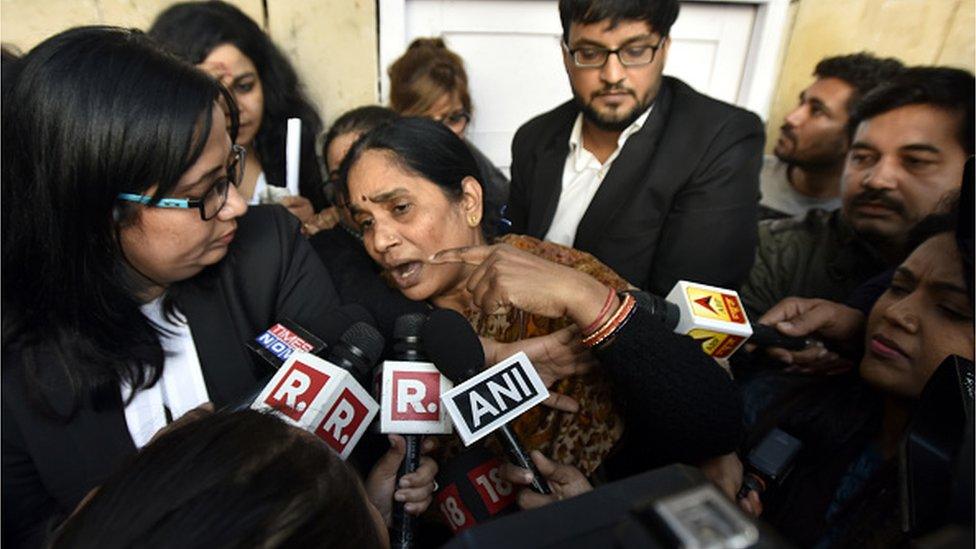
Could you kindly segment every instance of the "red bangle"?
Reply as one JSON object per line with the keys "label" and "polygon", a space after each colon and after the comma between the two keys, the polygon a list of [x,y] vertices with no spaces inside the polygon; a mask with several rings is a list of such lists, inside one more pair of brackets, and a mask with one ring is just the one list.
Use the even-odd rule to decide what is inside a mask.
{"label": "red bangle", "polygon": [[600,327],[597,331],[583,338],[582,344],[587,347],[593,347],[599,344],[616,331],[625,321],[636,306],[636,301],[634,297],[627,293],[623,298],[622,302],[620,306],[606,323]]}
{"label": "red bangle", "polygon": [[609,312],[615,292],[613,288],[609,288],[609,292],[605,302],[600,312],[594,321],[582,331],[583,335],[587,335],[593,332],[593,330],[600,326],[605,315]]}

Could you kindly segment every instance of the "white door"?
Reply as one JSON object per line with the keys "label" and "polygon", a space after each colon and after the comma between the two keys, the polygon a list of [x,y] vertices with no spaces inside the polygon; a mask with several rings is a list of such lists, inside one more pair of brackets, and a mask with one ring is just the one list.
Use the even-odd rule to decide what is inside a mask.
{"label": "white door", "polygon": [[[561,28],[556,0],[379,0],[381,94],[385,104],[388,94],[387,68],[416,36],[441,36],[448,46],[465,60],[475,113],[467,134],[469,139],[506,172],[510,164],[510,143],[515,131],[525,121],[566,101],[571,95],[561,56]],[[767,5],[780,0],[757,0],[731,3],[683,2],[679,17],[671,32],[673,40],[665,73],[680,78],[696,89],[711,96],[756,110],[755,85],[747,80],[756,76],[752,68],[770,48],[760,51],[760,42],[754,34],[758,21],[768,21]],[[762,100],[767,102],[774,82],[771,78]]]}

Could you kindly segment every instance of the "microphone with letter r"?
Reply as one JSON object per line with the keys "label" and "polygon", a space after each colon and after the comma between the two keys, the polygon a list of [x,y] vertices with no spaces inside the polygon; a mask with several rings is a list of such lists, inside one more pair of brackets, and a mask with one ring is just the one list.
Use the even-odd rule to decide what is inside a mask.
{"label": "microphone with letter r", "polygon": [[[451,382],[441,374],[433,364],[427,361],[421,342],[421,332],[427,315],[416,313],[399,316],[394,325],[394,344],[395,360],[384,361],[380,367],[381,386],[380,429],[381,433],[394,433],[403,435],[405,442],[405,455],[397,474],[397,480],[418,469],[423,435],[449,434],[452,430],[450,421],[440,404],[440,395],[452,387]],[[404,549],[414,546],[413,517],[405,511],[403,502],[393,502],[391,543],[393,547]]]}

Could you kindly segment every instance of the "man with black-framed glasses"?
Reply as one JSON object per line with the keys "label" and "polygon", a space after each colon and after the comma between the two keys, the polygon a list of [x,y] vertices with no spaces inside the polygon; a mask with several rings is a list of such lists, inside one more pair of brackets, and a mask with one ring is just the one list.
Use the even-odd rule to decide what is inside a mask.
{"label": "man with black-framed glasses", "polygon": [[679,278],[736,288],[746,278],[755,253],[759,174],[764,136],[762,124],[756,115],[702,95],[679,80],[662,75],[671,42],[669,31],[679,12],[678,0],[560,0],[559,7],[563,30],[562,53],[574,99],[522,125],[512,143],[511,193],[507,210],[514,231],[588,251],[638,287],[664,295]]}

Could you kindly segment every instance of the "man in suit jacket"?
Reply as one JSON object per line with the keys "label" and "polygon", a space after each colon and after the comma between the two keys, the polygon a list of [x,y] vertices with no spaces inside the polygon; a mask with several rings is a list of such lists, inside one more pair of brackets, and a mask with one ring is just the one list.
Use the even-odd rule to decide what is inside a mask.
{"label": "man in suit jacket", "polygon": [[518,130],[512,144],[511,192],[507,212],[514,232],[532,235],[590,252],[636,286],[660,294],[667,293],[678,279],[685,279],[736,288],[746,278],[755,253],[759,175],[764,139],[763,127],[757,115],[699,94],[678,79],[662,76],[670,41],[668,33],[678,13],[678,0],[637,0],[609,3],[598,0],[560,0],[563,33],[563,58],[575,99],[527,122]]}

